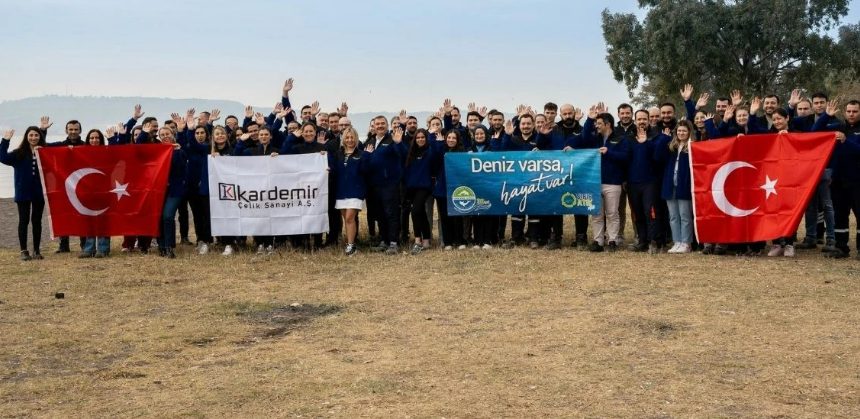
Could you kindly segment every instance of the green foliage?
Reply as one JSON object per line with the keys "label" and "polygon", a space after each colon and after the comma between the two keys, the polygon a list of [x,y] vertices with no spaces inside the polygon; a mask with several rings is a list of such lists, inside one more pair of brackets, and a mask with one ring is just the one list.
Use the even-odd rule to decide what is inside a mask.
{"label": "green foliage", "polygon": [[616,80],[625,84],[631,99],[642,106],[678,98],[678,92],[685,83],[692,83],[697,92],[708,91],[727,96],[733,89],[742,89],[746,95],[755,94],[760,95],[773,92],[785,96],[792,88],[820,89],[826,87],[827,75],[855,69],[860,61],[860,27],[849,25],[840,29],[840,43],[821,34],[834,27],[847,12],[848,0],[639,0],[639,7],[648,11],[641,23],[634,14],[615,13],[605,10],[602,14],[603,35],[607,45],[607,60]]}

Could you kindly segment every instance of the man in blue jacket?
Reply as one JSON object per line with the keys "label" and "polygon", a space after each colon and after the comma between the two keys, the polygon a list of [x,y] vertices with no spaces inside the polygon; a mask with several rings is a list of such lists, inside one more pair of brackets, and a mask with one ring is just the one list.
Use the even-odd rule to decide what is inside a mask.
{"label": "man in blue jacket", "polygon": [[364,150],[372,153],[370,160],[370,167],[368,172],[367,201],[368,206],[374,206],[382,218],[380,222],[380,237],[382,241],[375,251],[384,251],[388,254],[399,254],[400,206],[400,182],[403,164],[408,151],[400,138],[394,139],[388,130],[388,120],[383,116],[378,116],[373,120],[375,136],[368,139],[364,146]]}

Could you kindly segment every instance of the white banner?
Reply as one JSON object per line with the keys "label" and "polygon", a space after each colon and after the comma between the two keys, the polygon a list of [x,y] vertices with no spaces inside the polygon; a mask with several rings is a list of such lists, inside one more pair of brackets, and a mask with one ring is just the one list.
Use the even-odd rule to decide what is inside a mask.
{"label": "white banner", "polygon": [[211,227],[213,236],[287,235],[320,233],[328,231],[328,184],[327,157],[316,153],[303,155],[230,157],[226,156],[208,156]]}

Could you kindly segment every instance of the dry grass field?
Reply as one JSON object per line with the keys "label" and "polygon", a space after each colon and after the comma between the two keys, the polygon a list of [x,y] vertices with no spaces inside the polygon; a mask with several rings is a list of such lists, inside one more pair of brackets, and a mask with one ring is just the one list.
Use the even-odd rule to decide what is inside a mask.
{"label": "dry grass field", "polygon": [[362,253],[350,259],[333,250],[314,254],[286,253],[260,257],[250,254],[198,256],[184,247],[176,260],[116,253],[104,261],[47,253],[45,261],[19,262],[15,251],[0,249],[0,417],[345,417],[484,418],[506,417],[665,418],[860,418],[860,261],[829,261],[817,251],[799,253],[798,259],[718,257],[697,255],[591,254],[572,251],[431,251],[415,257]]}

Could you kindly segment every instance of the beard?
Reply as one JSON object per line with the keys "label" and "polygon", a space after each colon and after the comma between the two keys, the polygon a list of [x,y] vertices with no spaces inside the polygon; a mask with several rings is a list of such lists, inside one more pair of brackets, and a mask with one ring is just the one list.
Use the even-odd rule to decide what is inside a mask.
{"label": "beard", "polygon": [[561,121],[562,125],[563,125],[566,127],[572,127],[575,125],[576,121],[575,119],[571,118],[563,118]]}

